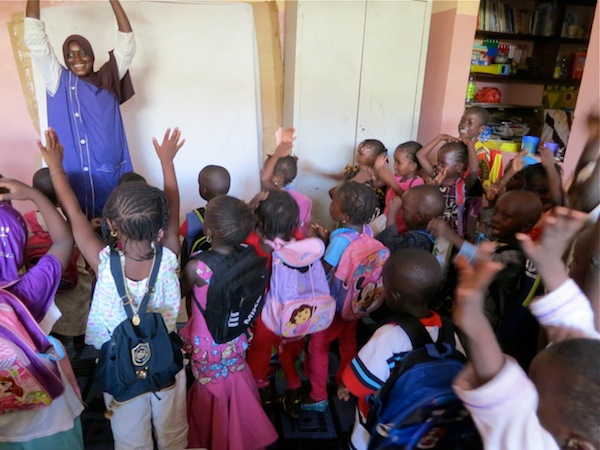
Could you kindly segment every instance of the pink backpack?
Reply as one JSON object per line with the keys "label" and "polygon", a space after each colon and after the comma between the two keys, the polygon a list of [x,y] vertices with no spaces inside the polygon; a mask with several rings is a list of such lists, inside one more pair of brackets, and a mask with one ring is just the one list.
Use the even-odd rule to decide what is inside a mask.
{"label": "pink backpack", "polygon": [[61,359],[65,355],[55,355],[55,348],[23,303],[4,287],[0,287],[0,414],[15,411],[31,410],[46,407],[56,398],[63,394],[64,387],[56,360]]}
{"label": "pink backpack", "polygon": [[330,278],[331,284],[331,294],[336,300],[337,309],[344,320],[354,320],[367,315],[378,308],[384,301],[382,273],[383,266],[390,254],[389,249],[372,237],[372,232],[369,226],[365,226],[362,233],[341,233],[340,235],[351,241],[341,256],[338,266],[334,268]]}
{"label": "pink backpack", "polygon": [[285,338],[301,338],[309,334],[324,330],[331,324],[335,314],[335,301],[330,294],[329,287],[323,266],[320,260],[324,252],[324,243],[318,238],[307,238],[302,240],[283,244],[279,243],[277,249],[273,252],[272,271],[270,282],[270,289],[267,295],[261,316],[265,326],[276,334]]}

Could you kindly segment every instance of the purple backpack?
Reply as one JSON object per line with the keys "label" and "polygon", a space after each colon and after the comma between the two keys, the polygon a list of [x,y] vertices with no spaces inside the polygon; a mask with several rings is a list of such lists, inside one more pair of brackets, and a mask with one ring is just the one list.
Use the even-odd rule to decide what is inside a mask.
{"label": "purple backpack", "polygon": [[335,314],[335,301],[330,294],[329,287],[323,266],[320,260],[324,252],[324,244],[320,239],[314,237],[279,245],[273,253],[272,270],[269,289],[261,315],[265,326],[279,336],[286,338],[301,338],[307,335],[326,329],[331,323]]}
{"label": "purple backpack", "polygon": [[348,239],[350,243],[341,256],[338,266],[334,268],[330,278],[331,282],[331,295],[336,299],[337,309],[344,320],[354,320],[367,315],[378,308],[384,302],[382,272],[383,266],[390,254],[389,250],[380,242],[372,237],[372,232],[369,226],[365,226],[362,233],[343,233],[339,235]]}
{"label": "purple backpack", "polygon": [[[64,354],[60,346],[54,346],[23,303],[4,286],[0,288],[0,414],[15,411],[31,410],[46,407],[56,398],[64,393],[64,387],[56,360],[62,359]],[[60,350],[60,355],[56,355],[55,348]]]}

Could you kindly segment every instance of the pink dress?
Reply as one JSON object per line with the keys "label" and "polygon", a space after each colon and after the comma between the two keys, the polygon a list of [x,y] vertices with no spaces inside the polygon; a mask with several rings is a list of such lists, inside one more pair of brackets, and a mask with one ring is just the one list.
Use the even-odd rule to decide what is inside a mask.
{"label": "pink dress", "polygon": [[[252,450],[264,448],[276,441],[278,436],[270,420],[263,410],[255,381],[245,359],[246,351],[248,347],[248,338],[244,334],[227,343],[221,344],[215,343],[209,331],[203,315],[192,300],[192,317],[181,332],[184,342],[184,349],[192,355],[192,370],[195,380],[188,394],[188,414],[189,430],[188,445],[192,448],[198,447],[216,450],[232,450],[243,449]],[[194,294],[203,308],[206,306],[208,289],[212,275],[211,269],[203,261],[198,261],[196,272],[207,284],[199,288],[194,286]]]}
{"label": "pink dress", "polygon": [[[409,178],[405,178],[394,175],[396,181],[400,187],[405,192],[411,188],[425,184],[423,179],[420,177]],[[385,199],[385,204],[384,215],[388,216],[389,204],[392,198],[396,196],[394,189],[388,188]],[[396,218],[396,225],[400,234],[403,234],[407,230],[401,213],[400,212]]]}

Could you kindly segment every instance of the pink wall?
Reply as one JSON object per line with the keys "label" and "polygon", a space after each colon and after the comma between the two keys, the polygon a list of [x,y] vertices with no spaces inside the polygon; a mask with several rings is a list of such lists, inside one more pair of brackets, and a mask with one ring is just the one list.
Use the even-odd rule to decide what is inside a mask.
{"label": "pink wall", "polygon": [[456,135],[458,123],[464,110],[466,88],[468,81],[471,52],[476,24],[476,16],[457,13],[457,8],[454,8],[432,14],[429,43],[423,93],[422,110],[419,123],[418,141],[424,144],[441,133]]}
{"label": "pink wall", "polygon": [[[6,24],[11,21],[13,13],[24,12],[25,2],[21,1],[0,1],[0,22],[2,26],[3,37],[0,41],[0,84],[1,88],[0,119],[1,126],[0,137],[0,173],[5,176],[30,182],[33,174],[40,166],[39,151],[35,143],[38,136],[27,110],[8,31]],[[21,209],[26,209],[31,206],[18,201],[15,205]]]}
{"label": "pink wall", "polygon": [[594,111],[598,114],[600,102],[599,90],[600,86],[600,72],[599,68],[600,64],[599,57],[600,53],[599,18],[599,14],[598,7],[596,7],[590,40],[586,58],[586,62],[574,113],[574,119],[568,144],[564,162],[564,173],[567,178],[574,170],[577,162],[584,148],[588,134],[587,130],[586,119],[589,113]]}

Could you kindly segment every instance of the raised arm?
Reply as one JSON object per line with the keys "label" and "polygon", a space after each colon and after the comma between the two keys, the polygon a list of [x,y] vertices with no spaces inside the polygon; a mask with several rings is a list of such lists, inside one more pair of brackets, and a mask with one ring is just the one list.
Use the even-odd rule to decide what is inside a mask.
{"label": "raised arm", "polygon": [[440,134],[435,138],[420,149],[416,154],[417,159],[420,165],[424,171],[429,177],[433,177],[435,175],[434,170],[434,165],[430,162],[429,157],[431,153],[440,143],[445,141],[448,142],[458,141],[458,139],[448,135]]}
{"label": "raised arm", "polygon": [[57,195],[58,200],[71,225],[76,244],[93,271],[97,273],[99,262],[99,253],[105,245],[103,241],[98,238],[93,228],[88,219],[81,210],[75,195],[68,181],[67,176],[62,166],[63,152],[63,148],[59,141],[58,137],[53,129],[49,128],[45,133],[46,144],[45,148],[40,141],[37,142],[43,157],[48,165],[53,186]]}
{"label": "raised arm", "polygon": [[478,178],[479,166],[479,162],[477,157],[477,153],[475,147],[475,140],[465,138],[463,141],[467,147],[468,157],[468,163],[469,171],[465,181],[466,187],[468,191],[474,185]]}
{"label": "raised arm", "polygon": [[294,134],[295,128],[289,128],[283,131],[281,140],[272,156],[266,160],[261,175],[261,186],[264,188],[279,188],[279,186],[275,186],[272,181],[277,161],[281,158],[291,154],[292,145],[295,138]]}
{"label": "raised arm", "polygon": [[169,202],[169,224],[163,240],[163,245],[170,249],[177,255],[180,253],[179,226],[180,199],[177,180],[173,161],[178,151],[185,143],[185,139],[180,141],[181,131],[176,127],[171,134],[171,130],[169,127],[166,131],[161,144],[159,144],[156,138],[152,139],[156,151],[160,161],[163,174],[164,184],[164,191]]}
{"label": "raised arm", "polygon": [[40,20],[41,17],[40,12],[40,0],[28,0],[26,6],[26,17],[27,17]]}
{"label": "raised arm", "polygon": [[556,206],[564,206],[564,193],[562,187],[562,181],[559,173],[556,167],[554,155],[551,150],[544,147],[539,149],[539,153],[541,158],[541,162],[546,172],[548,179],[548,186],[553,201]]}
{"label": "raised arm", "polygon": [[118,0],[109,0],[115,16],[117,23],[119,31],[127,33],[133,31],[131,25],[127,16],[122,6]]}
{"label": "raised arm", "polygon": [[8,193],[0,195],[0,201],[19,200],[28,200],[33,201],[47,224],[48,230],[53,244],[47,252],[57,257],[64,271],[68,263],[73,249],[73,236],[70,228],[68,224],[48,198],[39,191],[18,181],[4,178],[0,178],[0,186],[8,189]]}
{"label": "raised arm", "polygon": [[459,280],[456,290],[452,316],[454,322],[461,330],[468,339],[468,357],[473,367],[476,379],[479,386],[483,385],[495,377],[504,366],[505,358],[491,326],[484,312],[484,301],[487,289],[496,275],[502,268],[502,264],[492,260],[494,245],[490,243],[482,243],[478,248],[476,261],[474,265],[470,265],[466,257],[459,255],[456,259],[455,264],[458,272]]}

